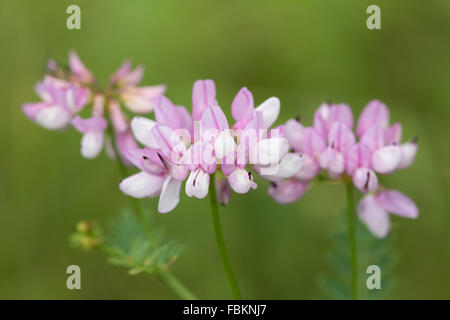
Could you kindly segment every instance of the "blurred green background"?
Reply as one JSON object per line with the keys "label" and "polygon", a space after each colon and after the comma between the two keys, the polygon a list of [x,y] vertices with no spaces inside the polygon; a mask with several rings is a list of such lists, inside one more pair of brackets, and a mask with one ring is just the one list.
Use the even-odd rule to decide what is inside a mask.
{"label": "blurred green background", "polygon": [[[72,129],[64,132],[49,132],[31,123],[22,113],[20,104],[38,100],[32,88],[43,76],[45,61],[51,57],[65,63],[69,49],[74,49],[103,84],[126,57],[147,68],[143,84],[168,84],[167,95],[176,103],[191,107],[191,89],[195,79],[210,78],[216,81],[219,102],[228,112],[233,97],[242,86],[248,86],[258,104],[270,96],[278,96],[283,104],[279,124],[299,114],[306,124],[311,124],[314,110],[325,100],[349,103],[358,115],[369,99],[378,98],[390,107],[392,121],[402,121],[405,140],[417,135],[420,141],[419,154],[413,167],[384,178],[385,185],[403,191],[417,202],[421,216],[415,221],[394,218],[395,247],[401,256],[395,271],[399,281],[394,298],[450,298],[450,201],[449,197],[450,85],[450,2],[409,0],[385,1],[346,0],[238,1],[161,1],[77,0],[51,1],[1,0],[0,15],[0,106],[1,155],[0,160],[0,298],[67,298],[71,299],[176,298],[157,278],[145,275],[128,276],[125,269],[108,265],[103,255],[70,249],[68,238],[80,219],[89,219],[104,223],[129,202],[116,187],[120,178],[114,163],[103,154],[95,160],[82,160],[79,150],[80,135]],[[229,206],[220,210],[227,245],[245,298],[306,299],[320,296],[315,277],[326,269],[324,254],[332,245],[329,235],[338,219],[338,211],[345,206],[343,186],[313,187],[300,202],[285,206],[278,205],[267,194],[267,184],[260,180],[258,189],[245,195],[233,195]],[[183,242],[187,248],[171,270],[201,298],[230,298],[213,234],[208,202],[183,197],[180,204],[172,213],[156,217],[170,236]],[[82,290],[69,291],[66,287],[66,266],[78,264],[82,271]],[[82,12],[82,30],[66,30],[66,7],[78,3]],[[382,29],[371,31],[366,28],[366,9],[369,4],[380,4]],[[149,208],[156,209],[157,199],[144,201]]]}

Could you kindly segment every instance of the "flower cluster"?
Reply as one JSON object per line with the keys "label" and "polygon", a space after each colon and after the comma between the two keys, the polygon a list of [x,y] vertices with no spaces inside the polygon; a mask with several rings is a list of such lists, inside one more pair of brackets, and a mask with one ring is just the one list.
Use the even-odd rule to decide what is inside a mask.
{"label": "flower cluster", "polygon": [[384,237],[388,234],[390,227],[388,212],[409,218],[417,218],[418,210],[413,201],[398,191],[384,189],[379,184],[377,174],[383,175],[391,173],[397,170],[406,168],[412,164],[417,152],[417,141],[413,140],[405,143],[401,143],[402,127],[400,123],[389,124],[389,109],[379,101],[375,100],[368,103],[359,118],[356,127],[355,133],[353,132],[354,122],[352,111],[347,104],[322,104],[314,114],[313,126],[305,127],[298,120],[290,119],[285,125],[284,134],[294,152],[302,155],[303,162],[299,171],[292,177],[272,184],[269,190],[269,194],[280,203],[288,203],[299,199],[307,189],[309,182],[323,171],[327,172],[331,179],[352,179],[354,186],[365,195],[359,204],[358,209],[359,218],[376,237]]}
{"label": "flower cluster", "polygon": [[[201,200],[213,189],[220,203],[228,203],[232,190],[242,194],[256,188],[254,173],[271,182],[268,193],[279,203],[289,203],[299,199],[306,191],[310,181],[326,172],[330,178],[351,181],[364,195],[358,206],[359,218],[377,238],[386,236],[390,228],[389,213],[411,218],[418,217],[418,210],[413,201],[398,191],[385,189],[380,186],[377,175],[388,174],[411,165],[416,155],[418,146],[415,140],[401,144],[402,128],[400,123],[389,124],[389,110],[384,104],[376,100],[368,103],[358,120],[355,130],[352,111],[347,104],[322,104],[315,113],[312,127],[305,127],[296,119],[288,120],[284,126],[272,127],[280,113],[280,100],[272,96],[255,108],[252,92],[244,87],[238,92],[231,104],[232,126],[217,101],[215,83],[211,80],[199,80],[194,83],[192,95],[192,113],[183,106],[176,105],[166,97],[164,85],[139,87],[143,74],[143,67],[132,68],[128,60],[111,76],[106,90],[101,90],[95,78],[75,53],[71,51],[67,69],[54,61],[48,62],[48,72],[43,81],[37,84],[36,91],[42,102],[24,104],[23,110],[31,120],[48,129],[54,130],[72,126],[82,134],[81,151],[84,158],[95,158],[105,145],[111,156],[119,155],[124,163],[137,167],[140,172],[126,178],[120,184],[121,192],[136,198],[159,196],[158,212],[167,213],[178,205],[182,183],[185,182],[185,194]],[[154,111],[154,120],[141,115]],[[104,139],[107,128],[109,140]]]}
{"label": "flower cluster", "polygon": [[[185,191],[188,196],[200,199],[206,197],[209,191],[210,183],[214,183],[217,197],[222,204],[227,204],[231,195],[231,189],[237,193],[246,193],[251,189],[257,188],[251,171],[268,174],[282,172],[284,179],[292,176],[301,167],[301,159],[298,155],[290,161],[283,161],[288,155],[289,146],[286,138],[282,137],[279,128],[270,128],[276,120],[280,110],[279,98],[271,97],[255,108],[252,93],[244,87],[238,92],[231,105],[231,113],[235,122],[231,128],[222,109],[217,103],[215,85],[212,80],[199,80],[194,83],[192,98],[192,116],[184,106],[176,106],[165,96],[159,97],[155,103],[155,120],[135,116],[131,123],[132,132],[144,148],[130,148],[127,153],[127,159],[142,171],[121,181],[120,188],[125,194],[138,198],[159,196],[158,212],[165,213],[173,210],[178,203],[182,182],[186,180]],[[210,181],[212,175],[214,182]]]}
{"label": "flower cluster", "polygon": [[[75,52],[70,52],[68,69],[51,60],[48,64],[48,73],[42,82],[38,83],[35,89],[42,102],[24,104],[23,111],[31,120],[48,129],[53,130],[62,129],[71,125],[83,135],[81,143],[81,152],[84,158],[94,158],[99,154],[104,145],[104,133],[110,122],[116,138],[119,152],[123,155],[126,148],[137,146],[132,136],[127,118],[119,103],[122,103],[129,111],[137,113],[147,113],[153,110],[155,99],[163,94],[165,90],[164,86],[157,86],[137,87],[143,75],[143,67],[139,66],[132,71],[130,62],[126,61],[111,77],[107,90],[101,91],[93,75],[81,61]],[[87,112],[91,113],[85,118],[81,117]],[[112,150],[110,143],[108,150]]]}

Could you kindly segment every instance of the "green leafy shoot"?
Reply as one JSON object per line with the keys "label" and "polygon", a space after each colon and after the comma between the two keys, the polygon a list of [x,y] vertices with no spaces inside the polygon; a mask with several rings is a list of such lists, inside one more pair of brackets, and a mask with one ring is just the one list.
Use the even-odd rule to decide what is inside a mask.
{"label": "green leafy shoot", "polygon": [[[145,225],[131,212],[124,210],[119,216],[110,221],[105,236],[98,225],[92,224],[92,230],[98,230],[94,233],[98,238],[88,235],[83,228],[77,228],[77,232],[71,236],[71,242],[74,246],[88,249],[95,248],[107,254],[109,263],[128,268],[130,274],[135,275],[141,273],[146,273],[155,274],[163,271],[176,261],[182,249],[180,245],[175,241],[166,241],[163,236],[163,232],[152,227],[147,217]],[[85,243],[93,243],[94,245],[87,246],[83,245]]]}
{"label": "green leafy shoot", "polygon": [[[396,286],[396,281],[392,274],[398,259],[397,255],[393,251],[393,240],[391,236],[384,239],[378,239],[371,234],[364,225],[357,221],[356,226],[357,257],[358,267],[358,299],[385,299],[389,298]],[[347,230],[347,220],[346,211],[343,211],[340,215],[338,226],[336,230],[332,235],[333,249],[327,253],[325,258],[329,271],[318,276],[318,286],[328,299],[351,299],[351,272],[349,240]],[[371,265],[376,265],[380,267],[381,273],[381,289],[368,289],[366,282],[372,273],[367,273],[367,268]]]}

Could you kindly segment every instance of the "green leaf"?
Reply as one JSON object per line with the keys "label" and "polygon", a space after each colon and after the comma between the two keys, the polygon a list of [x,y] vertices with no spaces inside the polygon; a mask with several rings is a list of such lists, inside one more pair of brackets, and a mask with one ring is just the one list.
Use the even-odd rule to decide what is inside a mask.
{"label": "green leaf", "polygon": [[[398,260],[398,256],[393,250],[393,241],[392,236],[382,239],[378,239],[371,234],[364,225],[358,221],[356,224],[356,234],[358,266],[358,295],[359,299],[386,299],[391,295],[396,286],[396,281],[392,274],[394,268]],[[336,225],[337,226],[331,237],[333,244],[332,250],[326,254],[325,259],[329,271],[318,276],[317,282],[318,286],[325,295],[326,298],[333,299],[351,299],[351,283],[350,279],[352,270],[350,260],[349,240],[347,230],[347,214],[344,210],[340,215]],[[377,289],[369,290],[366,285],[367,278],[371,275],[366,273],[367,267],[371,265],[376,265],[380,267],[381,271],[381,289]]]}
{"label": "green leaf", "polygon": [[164,240],[163,233],[159,230],[152,228],[146,228],[149,226],[143,226],[136,216],[128,211],[124,211],[120,216],[111,222],[108,230],[104,246],[109,256],[109,261],[113,264],[129,268],[129,273],[133,275],[141,273],[158,273],[165,269],[177,259],[181,251],[181,247],[177,242]]}
{"label": "green leaf", "polygon": [[128,268],[129,274],[134,275],[141,273],[158,273],[166,269],[177,260],[182,248],[178,242],[171,240],[166,240],[162,231],[157,229],[151,225],[151,220],[148,212],[143,220],[138,219],[135,214],[125,209],[119,216],[113,219],[109,224],[105,235],[100,227],[96,224],[82,221],[77,224],[76,232],[70,238],[71,245],[75,247],[80,247],[86,249],[98,249],[106,254],[109,262],[115,265]]}

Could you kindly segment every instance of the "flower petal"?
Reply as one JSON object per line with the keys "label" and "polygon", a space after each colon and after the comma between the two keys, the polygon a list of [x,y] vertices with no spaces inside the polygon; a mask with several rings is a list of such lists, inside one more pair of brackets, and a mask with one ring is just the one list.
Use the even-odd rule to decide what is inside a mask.
{"label": "flower petal", "polygon": [[358,136],[362,137],[372,126],[376,125],[380,125],[382,129],[388,128],[389,120],[389,111],[385,104],[377,100],[371,100],[367,105],[362,112],[359,118],[356,131]]}
{"label": "flower petal", "polygon": [[268,165],[272,164],[277,163],[286,155],[289,149],[289,145],[287,139],[283,138],[271,138],[269,139],[264,139],[258,142],[256,146],[257,150],[257,164],[262,165]]}
{"label": "flower petal", "polygon": [[414,162],[418,149],[418,144],[415,142],[409,142],[401,145],[400,144],[401,154],[401,158],[400,162],[397,167],[397,169],[403,169],[408,167]]}
{"label": "flower petal", "polygon": [[249,120],[253,113],[254,109],[254,104],[253,97],[250,91],[244,86],[238,93],[235,97],[232,103],[232,114],[233,118],[237,121],[244,119]]}
{"label": "flower petal", "polygon": [[51,106],[41,110],[37,113],[35,118],[36,122],[45,128],[51,130],[55,130],[60,129],[64,127],[69,123],[71,118],[71,114],[64,109],[59,106]]}
{"label": "flower petal", "polygon": [[357,212],[358,210],[358,216],[361,222],[366,225],[370,232],[380,239],[386,237],[389,232],[390,228],[390,221],[388,213],[378,204],[373,195],[367,195],[363,197],[358,205]]}
{"label": "flower petal", "polygon": [[84,134],[81,141],[81,153],[83,157],[89,159],[94,158],[99,154],[102,149],[103,146],[104,136],[103,132],[91,131]]}
{"label": "flower petal", "polygon": [[205,110],[202,115],[201,119],[202,129],[204,132],[211,129],[220,130],[228,129],[229,128],[227,120],[225,115],[222,110],[219,106],[212,106]]}
{"label": "flower petal", "polygon": [[155,99],[155,117],[158,124],[165,125],[173,129],[177,129],[181,128],[181,118],[175,106],[166,96],[160,96]]}
{"label": "flower petal", "polygon": [[208,193],[210,178],[209,174],[204,171],[200,167],[190,173],[189,177],[186,183],[185,189],[186,193],[189,197],[194,197],[198,199],[205,198]]}
{"label": "flower petal", "polygon": [[219,159],[222,159],[231,153],[234,153],[236,149],[236,144],[232,136],[231,135],[229,130],[223,130],[225,131],[221,131],[217,139],[215,140],[214,147],[215,156]]}
{"label": "flower petal", "polygon": [[155,121],[144,117],[139,116],[135,116],[131,122],[131,127],[133,134],[137,141],[146,146],[152,148],[158,149],[159,145],[153,137],[152,130],[156,123]]}
{"label": "flower petal", "polygon": [[169,176],[164,181],[159,199],[158,208],[159,213],[167,213],[173,210],[177,205],[179,201],[180,190],[181,186],[181,181],[175,179]]}
{"label": "flower petal", "polygon": [[376,199],[377,203],[386,211],[406,218],[410,218],[414,219],[418,217],[419,211],[415,203],[408,197],[404,194],[396,190],[384,190],[377,194]]}
{"label": "flower petal", "polygon": [[253,181],[252,180],[251,174],[244,169],[236,167],[228,176],[227,179],[230,186],[235,192],[243,194],[243,193],[247,193],[250,189],[251,187],[255,187],[255,185]]}
{"label": "flower petal", "polygon": [[303,148],[303,137],[305,130],[305,129],[297,120],[291,119],[286,122],[285,129],[285,136],[288,140],[289,144],[293,150],[297,152],[301,152]]}
{"label": "flower petal", "polygon": [[311,157],[305,154],[303,154],[302,159],[302,165],[299,171],[295,174],[295,178],[300,180],[303,181],[308,181],[315,177],[319,172],[320,168],[316,161]]}
{"label": "flower petal", "polygon": [[262,112],[262,116],[263,120],[262,127],[266,129],[270,128],[278,118],[280,111],[280,100],[276,97],[271,97],[266,100],[255,109],[255,111],[259,111]]}
{"label": "flower petal", "polygon": [[389,173],[395,170],[399,164],[401,160],[402,154],[401,149],[397,146],[392,145],[388,146],[378,149],[372,156],[372,167],[376,172],[384,174]]}
{"label": "flower petal", "polygon": [[300,182],[293,179],[289,179],[282,182],[271,185],[269,189],[269,195],[275,199],[278,202],[282,204],[287,204],[295,201],[302,197],[306,191],[308,187],[307,183]]}
{"label": "flower petal", "polygon": [[355,187],[363,193],[375,191],[378,187],[378,179],[376,175],[373,171],[373,170],[365,168],[359,168],[355,170],[355,171],[352,178],[354,183]]}
{"label": "flower petal", "polygon": [[216,96],[216,90],[214,81],[208,79],[206,80],[198,80],[194,83],[193,88],[192,98],[193,104],[193,110],[192,112],[194,121],[199,121],[201,118],[204,111],[209,107],[217,105]]}
{"label": "flower petal", "polygon": [[129,177],[123,180],[120,184],[120,190],[124,193],[128,195],[133,197],[138,198],[150,197],[156,195],[160,191],[164,181],[164,176],[152,175],[145,172],[140,172]]}

